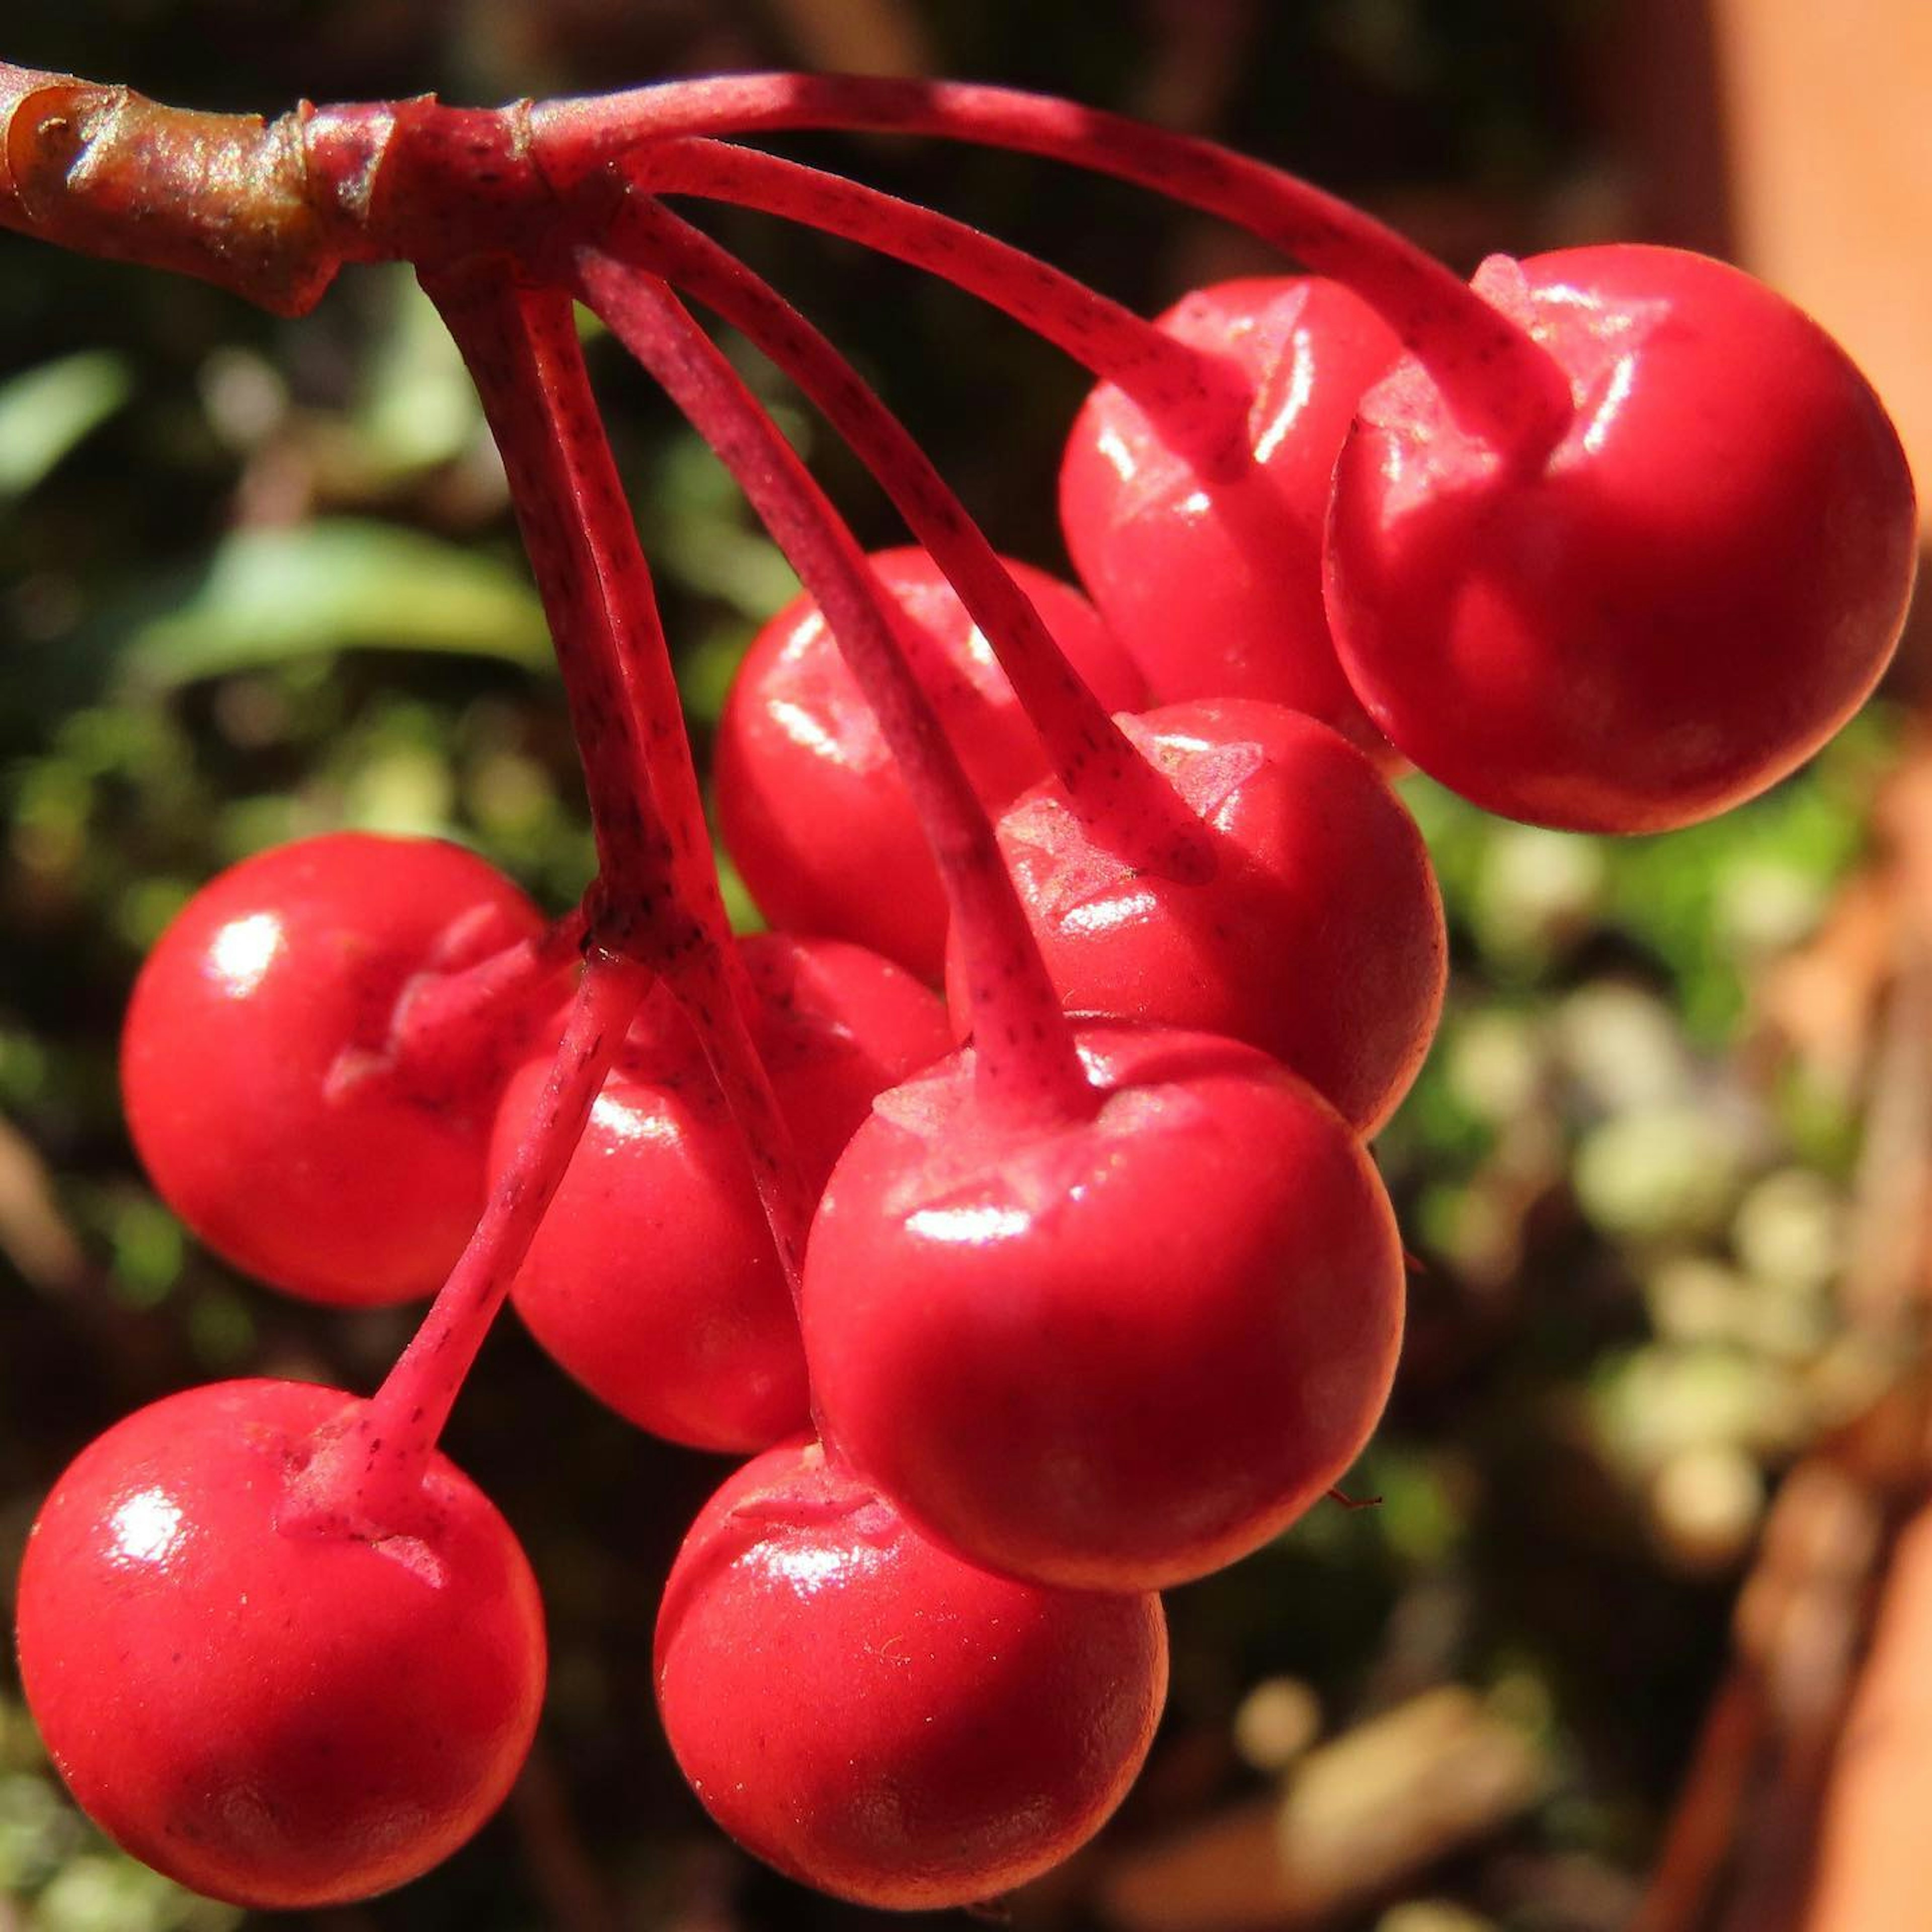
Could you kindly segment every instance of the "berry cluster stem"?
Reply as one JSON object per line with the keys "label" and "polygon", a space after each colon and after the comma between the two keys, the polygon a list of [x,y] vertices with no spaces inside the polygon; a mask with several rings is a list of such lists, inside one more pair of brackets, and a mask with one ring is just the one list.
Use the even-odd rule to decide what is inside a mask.
{"label": "berry cluster stem", "polygon": [[992,647],[1078,814],[1096,838],[1131,863],[1168,878],[1198,884],[1212,875],[1218,860],[1212,836],[1165,778],[1136,748],[1064,658],[1034,607],[922,449],[830,341],[764,281],[714,242],[647,197],[633,194],[620,207],[602,244],[578,253],[580,264],[605,255],[662,277],[721,314],[800,386],[874,474],[945,574]]}
{"label": "berry cluster stem", "polygon": [[905,778],[940,871],[966,952],[977,1052],[975,1074],[989,1106],[1016,1122],[1076,1118],[1091,1112],[1095,1097],[999,854],[987,817],[926,696],[899,651],[888,605],[857,544],[775,423],[662,282],[591,250],[578,256],[584,296],[681,409],[731,472],[821,608]]}
{"label": "berry cluster stem", "polygon": [[451,1052],[465,1055],[472,1051],[477,1028],[506,1022],[558,983],[578,963],[586,929],[586,916],[580,908],[550,923],[543,931],[454,972],[424,972],[406,985],[398,1004],[393,1024],[392,1048],[398,1060],[420,1064]]}
{"label": "berry cluster stem", "polygon": [[146,262],[216,281],[281,314],[310,308],[344,260],[399,259],[449,266],[500,248],[532,256],[562,231],[586,233],[602,196],[589,178],[673,138],[811,128],[900,132],[1016,149],[1123,178],[1233,222],[1350,288],[1376,309],[1429,370],[1460,424],[1524,470],[1542,462],[1572,422],[1575,406],[1564,373],[1526,331],[1396,232],[1303,180],[1212,143],[1054,98],[993,86],[836,75],[757,73],[675,82],[610,94],[484,110],[447,108],[431,99],[297,110],[275,120],[171,109],[128,89],[0,63],[0,224],[90,254]]}
{"label": "berry cluster stem", "polygon": [[688,1018],[733,1113],[787,1276],[796,1288],[812,1205],[788,1128],[752,1039],[747,1017],[754,1000],[728,931],[682,715],[648,572],[584,366],[569,296],[554,288],[517,287],[500,261],[424,279],[469,363],[505,461],[515,508],[556,640],[586,772],[602,868],[596,928],[661,973]]}
{"label": "berry cluster stem", "polygon": [[267,124],[259,116],[170,108],[128,88],[0,62],[0,224],[88,254],[130,261],[216,281],[278,315],[301,314],[314,304],[338,266],[308,170],[302,115],[291,112]]}
{"label": "berry cluster stem", "polygon": [[586,777],[605,899],[644,956],[660,968],[705,932],[721,936],[724,922],[714,880],[693,896],[685,890],[699,839],[709,860],[709,836],[689,811],[668,825],[658,804],[659,787],[680,794],[667,763],[686,739],[668,671],[653,673],[668,658],[648,574],[614,469],[583,460],[597,419],[586,388],[569,380],[580,360],[568,297],[520,284],[506,258],[422,278],[469,366],[503,460],[515,511],[551,628]]}
{"label": "berry cluster stem", "polygon": [[638,962],[594,944],[586,956],[578,991],[532,1126],[494,1191],[477,1230],[424,1321],[369,1405],[376,1432],[394,1443],[400,1456],[425,1460],[445,1426],[457,1394],[569,1162],[618,1046],[650,982],[650,971]]}
{"label": "berry cluster stem", "polygon": [[1124,179],[1244,227],[1315,271],[1342,282],[1377,310],[1431,374],[1461,426],[1526,468],[1540,464],[1574,419],[1574,404],[1564,371],[1528,334],[1477,294],[1452,271],[1384,224],[1300,178],[1214,144],[1056,98],[994,86],[835,75],[748,74],[669,82],[620,94],[541,104],[527,117],[530,152],[560,194],[596,170],[670,136],[809,129],[898,132],[1012,148]]}
{"label": "berry cluster stem", "polygon": [[836,174],[724,141],[693,139],[653,142],[640,150],[625,169],[634,185],[652,195],[689,195],[757,210],[855,242],[938,277],[992,305],[1058,349],[1100,380],[1114,383],[1152,417],[1175,424],[1197,466],[1212,474],[1244,469],[1252,459],[1245,431],[1252,390],[1226,362],[1183,341],[1049,263],[952,218]]}
{"label": "berry cluster stem", "polygon": [[374,1396],[321,1444],[283,1518],[284,1527],[344,1528],[359,1534],[408,1521],[424,1472],[460,1390],[572,1158],[618,1046],[650,980],[650,969],[625,953],[592,944],[546,1086],[531,1125],[491,1195],[476,1232],[418,1329]]}

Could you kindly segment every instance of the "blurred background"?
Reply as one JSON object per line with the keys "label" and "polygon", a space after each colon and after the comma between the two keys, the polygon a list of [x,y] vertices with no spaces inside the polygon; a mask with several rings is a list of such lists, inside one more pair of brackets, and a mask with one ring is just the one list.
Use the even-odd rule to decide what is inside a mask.
{"label": "blurred background", "polygon": [[[1422,1082],[1378,1148],[1419,1262],[1403,1376],[1386,1425],[1347,1486],[1379,1506],[1324,1509],[1233,1572],[1173,1594],[1174,1695],[1147,1774],[1095,1848],[995,1913],[1018,1927],[1172,1932],[1318,1926],[1342,1932],[1876,1932],[1931,1922],[1932,1658],[1924,1325],[1932,1130],[1932,784],[1922,622],[1886,692],[1809,770],[1744,812],[1675,837],[1613,843],[1503,824],[1416,781],[1406,788],[1439,862],[1455,943],[1448,1018]],[[87,1438],[134,1406],[195,1379],[268,1372],[374,1386],[410,1318],[309,1312],[237,1278],[188,1240],[132,1166],[115,1095],[118,1020],[142,951],[196,884],[262,844],[340,826],[448,834],[480,847],[558,910],[586,884],[590,851],[572,743],[496,466],[462,370],[404,271],[352,271],[308,319],[276,322],[218,292],[0,236],[0,1568],[10,1577],[40,1496]],[[1360,199],[1455,262],[1619,235],[1689,243],[1743,259],[1814,308],[1864,362],[1932,474],[1932,16],[1905,1],[1547,0],[10,0],[0,55],[211,108],[436,92],[478,103],[736,66],[862,68],[1035,85],[1220,136]],[[669,1555],[724,1465],[648,1442],[580,1396],[506,1319],[460,1406],[448,1444],[523,1534],[546,1588],[555,1653],[549,1715],[532,1769],[501,1817],[442,1871],[370,1906],[282,1922],[338,1932],[742,1932],[883,1922],[791,1888],[734,1851],[686,1795],[656,1730],[648,1638]],[[903,412],[1004,550],[1064,571],[1052,484],[1080,374],[964,297],[815,237],[706,217],[831,332]],[[800,138],[787,146],[976,220],[1149,310],[1199,280],[1270,266],[1243,238],[1064,170],[961,149]],[[793,586],[712,464],[607,342],[591,351],[665,608],[700,747],[744,641]],[[106,1847],[69,1807],[0,1675],[0,1932],[200,1932],[267,1922],[190,1898]],[[897,540],[878,495],[772,390],[866,539]]]}

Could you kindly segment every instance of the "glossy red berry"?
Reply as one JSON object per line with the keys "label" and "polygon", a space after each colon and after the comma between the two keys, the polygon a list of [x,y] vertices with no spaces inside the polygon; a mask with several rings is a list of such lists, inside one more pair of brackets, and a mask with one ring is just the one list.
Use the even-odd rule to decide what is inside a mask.
{"label": "glossy red berry", "polygon": [[[1050,781],[1019,800],[999,821],[998,841],[1055,987],[1070,1012],[1179,1026],[1249,1041],[1306,1078],[1360,1133],[1371,1133],[1392,1114],[1425,1059],[1443,999],[1448,952],[1441,901],[1426,848],[1410,815],[1362,754],[1304,714],[1256,700],[1220,700],[1171,706],[1123,722],[1200,818],[1220,833],[1216,875],[1199,885],[1139,873],[1090,836]],[[967,1013],[957,946],[950,974],[956,1015]]]}
{"label": "glossy red berry", "polygon": [[26,1696],[54,1762],[88,1815],[126,1850],[196,1892],[256,1907],[292,1910],[357,1900],[398,1886],[442,1859],[477,1830],[508,1792],[532,1738],[545,1677],[542,1613],[533,1581],[516,1539],[488,1500],[445,1459],[433,1459],[414,1508],[355,1531],[288,1526],[290,1505],[321,1429],[357,1406],[343,1392],[308,1384],[254,1380],[194,1389],[141,1409],[86,1449],[53,1488],[28,1538],[18,1597],[19,1656]]}
{"label": "glossy red berry", "polygon": [[1488,263],[1477,286],[1528,327],[1570,376],[1575,422],[1547,460],[1523,470],[1460,429],[1419,366],[1405,362],[1369,395],[1338,467],[1327,556],[1328,611],[1346,670],[1376,722],[1403,754],[1468,799],[1503,814],[1560,826],[1636,833],[1680,826],[1738,804],[1792,770],[1836,731],[1872,689],[1896,642],[1909,597],[1918,544],[1912,490],[1898,438],[1874,393],[1840,348],[1794,306],[1736,268],[1687,252],[1625,244]]}
{"label": "glossy red berry", "polygon": [[[941,971],[947,916],[944,896],[903,780],[815,603],[801,597],[764,626],[748,650],[721,720],[716,753],[718,818],[724,842],[760,908],[773,924],[802,933],[838,937],[867,946],[934,982]],[[1006,678],[952,587],[922,549],[880,551],[871,563],[913,628],[915,663],[977,792],[994,812],[1046,772],[1046,758]],[[1056,579],[1023,564],[1007,565],[1070,662],[1110,711],[1143,700],[1144,684],[1085,599]]]}
{"label": "glossy red berry", "polygon": [[[805,1427],[808,1415],[804,1362],[792,1300],[728,1108],[669,991],[659,986],[637,1018],[512,1290],[521,1317],[551,1354],[599,1398],[639,1426],[699,1448],[747,1452]],[[875,1094],[939,1057],[950,1044],[941,1004],[931,992],[880,956],[839,942],[766,933],[738,942],[759,1008],[754,1035],[792,1135],[805,1180],[814,1197]],[[492,1148],[493,1174],[507,1167],[541,1098],[550,1066],[541,1058],[520,1069],[506,1090]]]}
{"label": "glossy red berry", "polygon": [[934,1910],[982,1900],[1040,1874],[1085,1843],[1118,1804],[1144,1759],[1165,1696],[1168,1655],[1161,1604],[1152,1594],[1102,1595],[1017,1582],[964,1564],[926,1540],[815,1444],[775,1448],[736,1472],[704,1508],[674,1563],[658,1624],[655,1664],[666,1736],[686,1778],[718,1823],[748,1850],[794,1877],[838,1896],[883,1909]]}
{"label": "glossy red berry", "polygon": [[1250,460],[1233,473],[1204,472],[1185,447],[1207,424],[1152,417],[1114,384],[1102,383],[1086,401],[1068,440],[1060,484],[1060,514],[1070,551],[1094,604],[1144,673],[1155,704],[1231,695],[1271,700],[1317,716],[1385,762],[1392,754],[1355,698],[1337,662],[1322,601],[1321,549],[1333,467],[1362,392],[1400,355],[1400,341],[1367,305],[1338,284],[1320,278],[1286,277],[1238,280],[1193,291],[1158,319],[1158,326],[1190,346],[1226,359],[1253,397],[1244,429]]}
{"label": "glossy red berry", "polygon": [[500,1011],[443,1030],[434,1042],[411,1039],[406,1014],[412,990],[536,934],[542,920],[522,892],[484,860],[449,843],[350,832],[310,838],[259,854],[222,873],[191,899],[154,947],[136,983],[122,1044],[122,1082],[130,1131],[154,1186],[200,1237],[238,1267],[278,1286],[322,1301],[358,1305],[392,1302],[433,1292],[461,1251],[484,1204],[485,1147],[502,1082],[529,1036]]}
{"label": "glossy red berry", "polygon": [[1080,1035],[1096,1102],[1091,1118],[1020,1129],[987,1114],[964,1055],[882,1098],[832,1174],[808,1248],[802,1310],[808,1360],[825,1422],[854,1465],[923,1532],[989,1568],[1076,1587],[1128,1589],[1180,1582],[1235,1560],[1286,1526],[1335,1483],[1361,1449],[1387,1399],[1401,1333],[1404,1267],[1394,1214],[1372,1162],[1335,1112],[1301,1082],[1250,1046],[1162,1030],[1114,1028]]}

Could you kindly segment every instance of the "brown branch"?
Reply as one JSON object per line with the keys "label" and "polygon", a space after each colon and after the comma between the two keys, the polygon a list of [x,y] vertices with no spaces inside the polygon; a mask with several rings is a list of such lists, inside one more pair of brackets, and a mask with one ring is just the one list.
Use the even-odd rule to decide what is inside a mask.
{"label": "brown branch", "polygon": [[215,282],[280,315],[300,314],[314,305],[338,267],[310,188],[304,146],[304,109],[265,123],[260,116],[207,113],[168,107],[123,86],[104,86],[0,62],[0,224],[83,253],[143,264]]}

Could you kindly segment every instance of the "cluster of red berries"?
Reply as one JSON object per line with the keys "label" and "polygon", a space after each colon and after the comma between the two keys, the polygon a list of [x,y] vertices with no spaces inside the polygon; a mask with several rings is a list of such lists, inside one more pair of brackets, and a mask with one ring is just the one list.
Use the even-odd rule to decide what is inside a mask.
{"label": "cluster of red berries", "polygon": [[[1151,326],[933,217],[694,134],[821,118],[912,124],[913,107],[844,82],[780,113],[724,81],[668,132],[655,110],[599,225],[512,290],[464,265],[424,272],[483,390],[570,680],[604,866],[581,914],[552,926],[484,863],[447,844],[340,835],[262,854],[208,886],[154,949],[133,998],[123,1053],[128,1120],[154,1185],[204,1240],[265,1282],[342,1305],[443,1292],[376,1396],[258,1381],[178,1394],[110,1430],[60,1480],[34,1528],[20,1586],[20,1657],[35,1715],[82,1804],[130,1850],[204,1892],[272,1906],[346,1900],[392,1886],[446,1855],[502,1798],[532,1735],[544,1671],[538,1595],[512,1532],[434,1444],[485,1324],[506,1293],[561,1364],[634,1423],[689,1444],[753,1455],[700,1514],[667,1582],[656,1649],[664,1725],[693,1787],[740,1843],[808,1883],[889,1907],[977,1900],[1045,1870],[1098,1828],[1147,1752],[1166,1688],[1161,1590],[1238,1559],[1295,1520],[1355,1459],[1386,1400],[1402,1328],[1403,1251],[1366,1145],[1425,1056],[1444,988],[1443,914],[1425,850],[1387,778],[1409,761],[1490,808],[1549,824],[1638,832],[1690,823],[1762,790],[1816,749],[1871,689],[1901,626],[1916,547],[1911,483],[1886,416],[1845,356],[1804,316],[1732,268],[1669,250],[1610,247],[1486,265],[1472,290],[1322,203],[1332,278],[1251,280],[1196,292]],[[1089,355],[1105,379],[1075,424],[1061,481],[1066,538],[1090,597],[995,556],[890,418],[798,316],[655,200],[676,191],[765,205],[938,265]],[[686,751],[656,661],[626,654],[646,632],[574,372],[567,294],[595,306],[736,472],[811,593],[753,644],[722,722],[716,791],[725,842],[776,932],[729,940],[693,856]],[[800,376],[894,492],[922,547],[865,558],[670,289],[705,299]],[[1093,118],[1058,136],[1010,97],[958,89],[934,127],[1148,172],[1166,149]],[[606,123],[582,102],[567,124],[587,178]],[[1225,205],[1253,168],[1222,156],[1196,197]]]}

